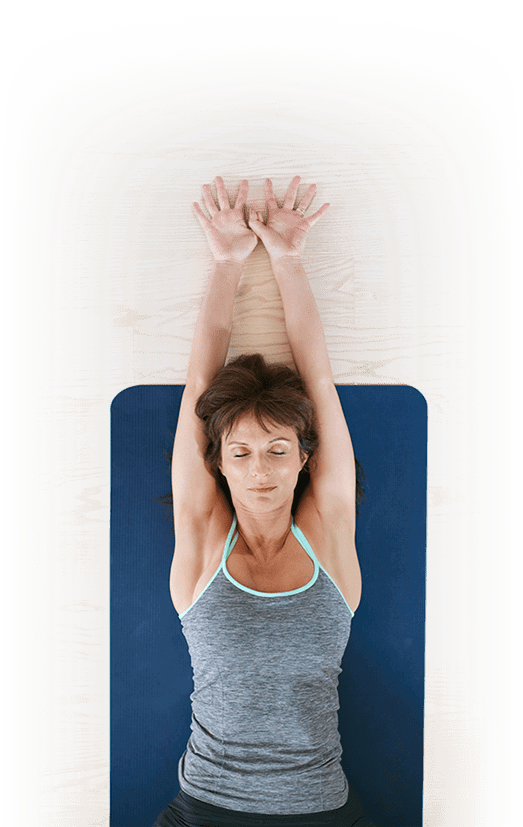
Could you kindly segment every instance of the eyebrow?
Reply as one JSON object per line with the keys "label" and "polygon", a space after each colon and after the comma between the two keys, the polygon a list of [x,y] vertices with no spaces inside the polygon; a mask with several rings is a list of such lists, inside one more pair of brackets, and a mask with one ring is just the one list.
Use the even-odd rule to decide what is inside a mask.
{"label": "eyebrow", "polygon": [[[283,437],[276,437],[278,438],[271,439],[268,444],[271,444],[277,442],[284,441],[290,444],[291,440],[287,438]],[[234,441],[229,442],[228,444],[232,446],[235,445],[244,446],[248,447],[248,443],[243,442],[234,440]]]}

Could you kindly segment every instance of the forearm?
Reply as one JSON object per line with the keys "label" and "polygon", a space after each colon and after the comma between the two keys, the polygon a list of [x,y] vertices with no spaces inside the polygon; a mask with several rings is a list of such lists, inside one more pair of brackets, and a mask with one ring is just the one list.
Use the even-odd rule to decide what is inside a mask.
{"label": "forearm", "polygon": [[287,334],[293,358],[297,369],[309,390],[326,381],[334,382],[320,315],[301,258],[297,257],[283,257],[278,259],[271,259],[272,268],[279,288],[282,300]]}
{"label": "forearm", "polygon": [[211,274],[198,317],[191,349],[188,370],[187,383],[199,392],[206,389],[216,373],[225,363],[231,335],[234,302],[243,267],[241,263],[214,261]]}

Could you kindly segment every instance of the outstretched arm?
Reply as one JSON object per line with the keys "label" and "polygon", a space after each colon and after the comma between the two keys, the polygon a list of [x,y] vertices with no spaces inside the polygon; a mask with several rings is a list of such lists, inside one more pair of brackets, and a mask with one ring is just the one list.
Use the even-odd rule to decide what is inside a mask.
{"label": "outstretched arm", "polygon": [[257,244],[257,236],[246,225],[244,211],[248,190],[248,181],[242,181],[234,207],[230,206],[229,200],[222,178],[216,177],[217,205],[207,185],[203,186],[203,197],[209,218],[195,201],[193,208],[206,236],[214,260],[210,278],[197,321],[189,362],[187,382],[182,399],[173,450],[172,477],[175,521],[183,509],[185,516],[188,509],[200,512],[193,517],[208,514],[216,497],[216,486],[213,478],[206,468],[203,459],[206,445],[202,425],[194,412],[195,403],[200,395],[209,385],[217,371],[225,363],[231,332],[234,301],[245,261]]}
{"label": "outstretched arm", "polygon": [[267,224],[263,223],[253,211],[249,211],[249,224],[261,239],[268,253],[274,274],[279,287],[283,305],[287,333],[295,364],[311,395],[317,394],[317,386],[333,382],[329,358],[320,318],[302,261],[302,255],[308,231],[320,218],[330,205],[325,203],[319,210],[309,217],[303,215],[314,197],[316,185],[310,185],[298,206],[294,206],[300,179],[297,175],[291,183],[282,207],[278,207],[270,180],[265,181],[265,191],[268,213]]}
{"label": "outstretched arm", "polygon": [[354,536],[355,516],[355,465],[351,439],[335,386],[319,312],[302,263],[302,255],[307,233],[329,207],[327,203],[309,217],[304,217],[317,189],[314,184],[309,187],[296,208],[295,203],[300,179],[297,175],[292,181],[281,208],[276,201],[271,182],[267,179],[265,188],[268,216],[266,224],[260,220],[260,216],[253,211],[249,212],[249,225],[261,239],[268,252],[281,295],[287,333],[294,361],[309,395],[315,406],[320,442],[319,449],[311,472],[311,489],[315,506],[329,519],[336,515],[346,527],[345,533]]}
{"label": "outstretched arm", "polygon": [[235,206],[231,208],[223,180],[217,176],[216,183],[218,206],[214,202],[208,184],[203,187],[204,202],[210,217],[206,216],[197,202],[193,204],[194,211],[204,231],[214,260],[210,278],[198,318],[191,350],[188,371],[187,387],[200,393],[207,388],[217,371],[225,362],[230,339],[234,302],[244,263],[257,244],[257,238],[253,231],[246,226],[244,211],[248,190],[248,181],[242,181]]}

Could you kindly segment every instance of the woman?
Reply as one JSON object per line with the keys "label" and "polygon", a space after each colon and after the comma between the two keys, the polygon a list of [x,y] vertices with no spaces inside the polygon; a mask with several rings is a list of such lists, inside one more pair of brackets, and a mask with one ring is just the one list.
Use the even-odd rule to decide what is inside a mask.
{"label": "woman", "polygon": [[[351,441],[333,379],[321,322],[301,260],[307,233],[329,206],[325,204],[310,217],[304,217],[316,190],[313,184],[295,207],[300,177],[293,178],[282,207],[277,205],[270,180],[265,183],[268,218],[250,209],[245,220],[248,183],[243,181],[232,209],[222,178],[216,178],[217,205],[207,185],[203,189],[208,218],[197,203],[193,204],[215,260],[197,323],[174,443],[172,470],[176,547],[171,573],[171,594],[188,642],[194,673],[192,734],[179,766],[180,793],[155,822],[155,827],[241,825],[370,825],[342,771],[337,723],[337,680],[353,614],[360,600],[361,579],[355,544],[355,464]],[[243,266],[260,239],[267,250],[282,299],[288,337],[298,374],[283,366],[267,366],[261,356],[241,357],[224,368],[231,332],[233,305]],[[311,479],[296,503],[295,488],[306,467]]]}

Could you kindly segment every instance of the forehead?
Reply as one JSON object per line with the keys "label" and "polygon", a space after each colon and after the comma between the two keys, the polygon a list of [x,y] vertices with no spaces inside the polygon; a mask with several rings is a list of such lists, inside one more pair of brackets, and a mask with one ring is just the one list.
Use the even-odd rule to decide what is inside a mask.
{"label": "forehead", "polygon": [[223,436],[223,442],[230,443],[235,441],[248,442],[260,441],[267,442],[279,438],[285,439],[292,442],[297,442],[297,438],[295,430],[289,426],[266,422],[263,427],[254,415],[244,415],[237,420],[232,427],[230,433]]}

